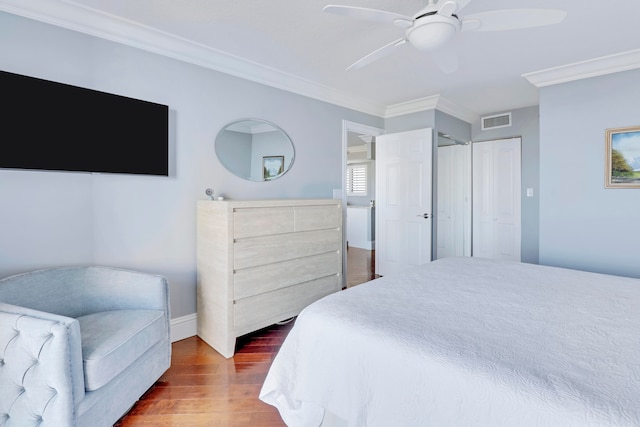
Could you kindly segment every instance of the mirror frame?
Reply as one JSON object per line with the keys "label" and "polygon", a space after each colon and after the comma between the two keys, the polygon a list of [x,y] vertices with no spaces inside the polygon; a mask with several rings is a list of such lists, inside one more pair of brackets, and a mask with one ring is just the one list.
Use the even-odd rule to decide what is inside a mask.
{"label": "mirror frame", "polygon": [[[296,154],[293,142],[289,135],[279,126],[267,120],[254,118],[241,118],[228,123],[219,130],[214,141],[214,149],[217,159],[226,170],[235,176],[251,182],[268,182],[279,179],[287,173],[293,166]],[[280,133],[284,139],[283,143],[287,141],[291,149],[291,156],[287,165],[285,155],[283,165],[285,169],[276,176],[266,179],[252,179],[251,174],[244,176],[237,171],[232,170],[233,168],[228,160],[221,158],[219,147],[221,146],[221,135],[231,127],[244,122],[256,122],[257,125],[266,125],[273,129],[268,131],[276,131]],[[286,153],[271,153],[262,157],[264,162],[264,157],[278,157]]]}

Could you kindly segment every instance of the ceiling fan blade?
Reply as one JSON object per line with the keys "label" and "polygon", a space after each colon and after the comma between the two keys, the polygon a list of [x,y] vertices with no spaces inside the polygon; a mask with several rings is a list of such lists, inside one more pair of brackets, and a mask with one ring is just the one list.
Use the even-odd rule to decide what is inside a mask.
{"label": "ceiling fan blade", "polygon": [[458,0],[456,1],[458,6],[457,8],[457,12],[458,12],[468,5],[472,0]]}
{"label": "ceiling fan blade", "polygon": [[462,27],[462,31],[497,31],[521,29],[557,24],[563,21],[568,12],[562,10],[548,9],[506,9],[479,13],[465,16]]}
{"label": "ceiling fan blade", "polygon": [[347,71],[352,70],[360,69],[370,64],[379,59],[392,53],[395,48],[402,45],[406,43],[406,39],[402,38],[381,47],[362,58],[351,65],[346,69]]}
{"label": "ceiling fan blade", "polygon": [[461,22],[461,31],[475,31],[479,29],[483,22],[479,19],[469,18],[465,19]]}
{"label": "ceiling fan blade", "polygon": [[385,11],[381,10],[357,7],[337,5],[328,5],[323,8],[324,12],[373,22],[384,23],[393,23],[396,21],[407,21],[410,23],[414,20],[410,17],[392,12]]}
{"label": "ceiling fan blade", "polygon": [[459,7],[457,2],[453,0],[448,0],[438,4],[438,9],[437,11],[438,15],[449,16],[450,16],[457,12],[458,8]]}
{"label": "ceiling fan blade", "polygon": [[458,55],[455,49],[450,46],[441,47],[430,52],[432,58],[437,66],[443,73],[447,74],[451,74],[457,71],[459,67],[459,62]]}

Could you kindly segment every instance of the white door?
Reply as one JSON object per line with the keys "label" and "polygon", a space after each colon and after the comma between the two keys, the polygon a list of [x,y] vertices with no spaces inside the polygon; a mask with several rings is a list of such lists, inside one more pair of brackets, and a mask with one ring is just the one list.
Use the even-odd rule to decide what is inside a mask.
{"label": "white door", "polygon": [[421,265],[431,261],[432,193],[432,128],[378,136],[376,140],[376,242],[375,265],[376,273],[383,276],[401,270],[411,265]]}
{"label": "white door", "polygon": [[437,252],[436,257],[441,258],[453,256],[471,256],[471,148],[470,144],[461,145],[457,144],[438,147],[437,168],[438,173],[437,190]]}
{"label": "white door", "polygon": [[513,138],[501,140],[473,143],[473,256],[517,261],[521,261],[521,138]]}

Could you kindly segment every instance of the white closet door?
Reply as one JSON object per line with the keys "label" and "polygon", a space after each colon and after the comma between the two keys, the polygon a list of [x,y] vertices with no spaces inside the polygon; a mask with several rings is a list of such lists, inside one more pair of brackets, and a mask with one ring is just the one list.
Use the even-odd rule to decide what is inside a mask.
{"label": "white closet door", "polygon": [[519,261],[521,257],[521,141],[519,138],[473,143],[473,256]]}
{"label": "white closet door", "polygon": [[450,145],[438,147],[438,158],[437,163],[438,167],[437,220],[437,257],[442,258],[452,256],[470,256],[471,250],[471,226],[470,217],[471,189],[470,180],[471,166],[470,159],[471,145]]}

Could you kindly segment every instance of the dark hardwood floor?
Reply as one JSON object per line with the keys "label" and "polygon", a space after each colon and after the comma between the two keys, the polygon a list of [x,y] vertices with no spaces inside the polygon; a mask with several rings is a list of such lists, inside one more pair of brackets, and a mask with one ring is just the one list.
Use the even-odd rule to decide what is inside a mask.
{"label": "dark hardwood floor", "polygon": [[[257,396],[272,361],[294,322],[290,322],[283,325],[274,325],[238,339],[236,352],[233,358],[225,359],[198,337],[191,337],[172,344],[172,366],[159,380],[115,426],[119,427],[149,426],[158,427],[206,427],[244,427],[279,427],[284,425],[276,409],[260,401]],[[348,248],[347,288],[374,279],[374,252],[362,249]]]}
{"label": "dark hardwood floor", "polygon": [[237,351],[233,358],[226,359],[197,337],[193,337],[173,343],[171,367],[116,426],[121,427],[144,426],[162,427],[166,426],[203,427],[234,426],[253,426],[272,427],[284,425],[276,409],[260,401],[258,395],[263,381],[274,357],[280,346],[293,324],[292,322],[285,325],[275,325],[238,339]]}
{"label": "dark hardwood floor", "polygon": [[347,287],[353,286],[372,280],[376,277],[375,272],[375,251],[362,249],[353,247],[347,248]]}

